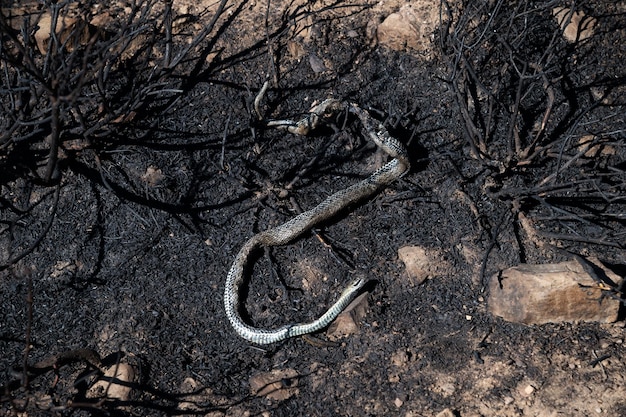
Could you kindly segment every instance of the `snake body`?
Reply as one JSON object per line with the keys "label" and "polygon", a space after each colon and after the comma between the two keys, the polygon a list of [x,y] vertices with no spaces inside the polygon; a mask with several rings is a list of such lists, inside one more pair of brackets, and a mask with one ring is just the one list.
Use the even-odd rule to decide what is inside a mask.
{"label": "snake body", "polygon": [[353,281],[342,293],[338,299],[321,317],[309,323],[289,324],[273,330],[256,328],[244,322],[238,310],[240,302],[239,291],[244,279],[244,270],[251,253],[257,248],[287,244],[317,224],[334,216],[348,206],[367,198],[396,180],[406,173],[410,167],[406,149],[398,140],[390,136],[382,124],[376,121],[364,110],[354,104],[345,104],[337,100],[329,99],[312,109],[310,115],[301,121],[291,125],[289,131],[300,134],[306,134],[316,126],[323,114],[335,113],[345,108],[358,117],[367,135],[373,142],[393,159],[365,179],[328,197],[312,209],[304,212],[283,224],[255,235],[247,241],[237,254],[227,276],[224,295],[224,304],[227,318],[237,334],[248,341],[258,344],[268,344],[278,342],[296,336],[315,332],[328,326],[346,307],[354,298],[365,283],[364,279],[360,278]]}

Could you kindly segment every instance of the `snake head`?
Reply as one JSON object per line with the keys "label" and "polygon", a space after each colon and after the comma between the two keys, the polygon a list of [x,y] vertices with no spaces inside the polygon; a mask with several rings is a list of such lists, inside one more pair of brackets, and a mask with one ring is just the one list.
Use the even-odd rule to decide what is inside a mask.
{"label": "snake head", "polygon": [[367,279],[363,276],[359,276],[350,283],[343,292],[343,294],[354,293],[358,291],[367,283]]}

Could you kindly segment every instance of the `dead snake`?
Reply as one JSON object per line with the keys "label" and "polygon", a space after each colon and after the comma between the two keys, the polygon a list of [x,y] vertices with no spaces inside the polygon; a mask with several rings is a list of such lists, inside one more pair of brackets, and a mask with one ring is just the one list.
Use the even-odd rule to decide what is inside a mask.
{"label": "dead snake", "polygon": [[293,133],[306,135],[317,126],[321,119],[347,109],[359,118],[367,135],[377,146],[394,159],[384,165],[367,178],[330,196],[315,207],[274,228],[256,234],[246,242],[237,255],[227,276],[224,295],[224,304],[227,318],[238,335],[251,342],[258,344],[268,344],[282,341],[288,338],[315,332],[328,326],[346,307],[354,298],[366,282],[363,278],[356,279],[343,291],[339,298],[321,317],[311,323],[289,324],[274,330],[257,328],[245,323],[238,311],[240,300],[240,288],[244,279],[244,271],[250,254],[257,248],[287,244],[315,225],[332,217],[348,206],[369,197],[401,177],[409,170],[410,166],[406,149],[399,141],[391,136],[380,122],[376,121],[364,110],[352,103],[348,104],[332,99],[328,99],[311,109],[310,114],[299,122],[279,121],[266,125],[283,127]]}

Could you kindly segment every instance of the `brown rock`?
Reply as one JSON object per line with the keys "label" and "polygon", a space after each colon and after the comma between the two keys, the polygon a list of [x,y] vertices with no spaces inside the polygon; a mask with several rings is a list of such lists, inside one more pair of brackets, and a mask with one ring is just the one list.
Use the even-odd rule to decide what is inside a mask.
{"label": "brown rock", "polygon": [[572,12],[571,9],[563,7],[558,7],[553,9],[553,14],[559,25],[563,31],[563,36],[568,42],[573,43],[587,39],[593,35],[596,22],[595,18],[585,15],[585,13],[576,11]]}
{"label": "brown rock", "polygon": [[420,52],[420,54],[428,54],[432,49],[433,33],[441,22],[441,17],[439,11],[439,7],[433,7],[433,0],[412,0],[411,2],[407,2],[395,13],[390,14],[376,27],[376,38],[380,44],[395,50],[408,50]]}
{"label": "brown rock", "polygon": [[91,387],[87,393],[87,398],[100,398],[104,397],[110,399],[128,402],[135,378],[135,369],[129,364],[121,362],[106,369],[103,378],[98,381]]}
{"label": "brown rock", "polygon": [[258,396],[264,396],[272,400],[281,401],[285,400],[299,393],[297,385],[299,375],[297,371],[291,368],[285,369],[277,369],[267,372],[257,374],[250,377],[249,382],[252,394]]}
{"label": "brown rock", "polygon": [[368,293],[365,292],[354,299],[334,321],[329,327],[327,331],[327,336],[330,340],[335,341],[350,335],[358,333],[359,329],[359,322],[365,317],[368,304]]}
{"label": "brown rock", "polygon": [[579,152],[583,152],[585,158],[594,158],[600,156],[615,155],[617,151],[615,147],[603,143],[599,140],[593,135],[584,135],[578,140],[578,144],[577,148]]}
{"label": "brown rock", "polygon": [[398,249],[398,257],[405,265],[409,283],[411,287],[419,285],[428,278],[444,273],[449,266],[447,262],[443,259],[441,252],[437,250],[416,246],[405,246]]}
{"label": "brown rock", "polygon": [[146,184],[151,187],[155,187],[160,184],[164,180],[164,176],[161,169],[151,165],[152,166],[148,166],[145,173],[140,176],[141,180]]}
{"label": "brown rock", "polygon": [[394,50],[403,50],[406,48],[415,48],[418,42],[419,34],[415,25],[417,20],[411,7],[403,7],[399,12],[390,14],[377,28],[377,36],[379,43],[385,45]]}
{"label": "brown rock", "polygon": [[58,16],[53,25],[52,15],[48,13],[44,13],[36,23],[38,28],[34,35],[37,46],[40,52],[45,55],[48,51],[48,47],[52,33],[53,28],[59,41],[68,51],[72,51],[77,46],[87,44],[92,36],[98,34],[96,28],[86,23],[80,19],[68,16]]}
{"label": "brown rock", "polygon": [[[508,321],[529,324],[541,324],[551,322],[564,322],[585,321],[612,322],[616,321],[620,304],[619,300],[608,297],[602,297],[602,286],[591,276],[583,262],[576,259],[571,261],[556,264],[536,265],[523,264],[503,271],[499,274],[495,274],[490,280],[489,311],[493,314],[501,317]],[[617,282],[620,280],[611,271],[605,270],[606,275]],[[594,265],[601,265],[598,261]]]}

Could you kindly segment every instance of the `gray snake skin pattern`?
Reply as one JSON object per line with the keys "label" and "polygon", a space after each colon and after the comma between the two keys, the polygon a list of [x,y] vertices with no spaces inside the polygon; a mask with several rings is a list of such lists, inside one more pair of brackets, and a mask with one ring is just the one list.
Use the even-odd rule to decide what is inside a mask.
{"label": "gray snake skin pattern", "polygon": [[405,174],[410,168],[407,152],[404,146],[396,139],[390,136],[382,124],[371,117],[368,112],[354,104],[332,99],[328,99],[312,108],[308,116],[298,122],[280,121],[268,122],[267,126],[281,127],[295,134],[306,135],[325,119],[346,110],[358,117],[369,139],[393,159],[377,170],[367,178],[330,196],[313,208],[276,227],[256,234],[246,242],[237,255],[227,276],[224,295],[224,305],[227,318],[237,334],[252,343],[263,345],[282,341],[292,337],[315,332],[328,326],[347,306],[355,297],[366,282],[363,278],[356,279],[344,290],[338,299],[321,317],[311,323],[288,324],[274,330],[257,328],[245,323],[239,312],[240,304],[240,289],[244,280],[244,271],[250,254],[258,248],[281,245],[285,245],[316,225],[332,217],[350,205],[368,198]]}

